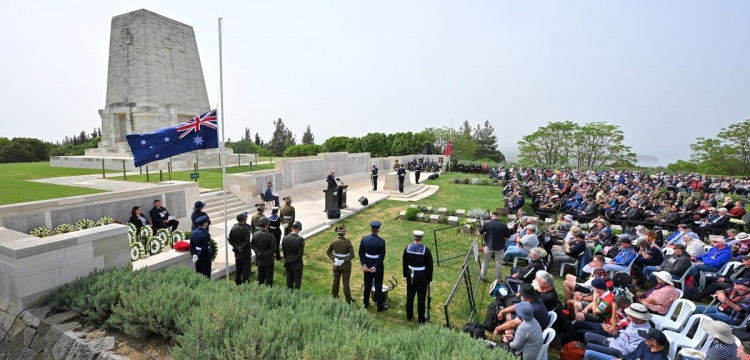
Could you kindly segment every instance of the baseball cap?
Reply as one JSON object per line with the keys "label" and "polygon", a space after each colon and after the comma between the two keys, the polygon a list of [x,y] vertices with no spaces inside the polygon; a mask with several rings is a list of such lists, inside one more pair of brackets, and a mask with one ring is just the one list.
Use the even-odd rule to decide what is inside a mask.
{"label": "baseball cap", "polygon": [[607,288],[606,281],[600,278],[595,278],[597,279],[592,280],[591,284],[594,288],[602,290],[606,290]]}
{"label": "baseball cap", "polygon": [[666,345],[668,341],[666,337],[662,331],[655,328],[651,328],[647,330],[643,329],[638,330],[638,333],[643,339],[655,341],[658,345]]}

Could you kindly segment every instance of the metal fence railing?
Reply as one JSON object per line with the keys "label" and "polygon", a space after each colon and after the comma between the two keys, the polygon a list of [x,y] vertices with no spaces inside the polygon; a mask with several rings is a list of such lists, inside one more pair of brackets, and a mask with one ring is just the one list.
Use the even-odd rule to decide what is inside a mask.
{"label": "metal fence railing", "polygon": [[475,240],[470,247],[469,251],[465,253],[465,259],[457,280],[448,297],[444,305],[444,309],[447,327],[460,330],[466,323],[472,321],[476,313],[476,298],[480,281],[479,277],[481,264],[478,260],[478,246]]}
{"label": "metal fence railing", "polygon": [[[460,232],[462,225],[455,225],[437,229],[433,231],[434,237],[434,250],[437,266],[440,266],[448,261],[461,258],[465,256],[467,247],[471,245],[472,241],[477,238],[478,235],[474,234],[468,234]],[[475,222],[476,227],[480,222]]]}

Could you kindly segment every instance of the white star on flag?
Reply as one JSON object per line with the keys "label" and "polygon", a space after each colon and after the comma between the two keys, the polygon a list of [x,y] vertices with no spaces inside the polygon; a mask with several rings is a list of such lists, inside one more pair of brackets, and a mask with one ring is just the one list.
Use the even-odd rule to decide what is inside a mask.
{"label": "white star on flag", "polygon": [[194,141],[193,141],[195,145],[201,145],[203,143],[203,139],[199,136],[195,136],[197,137],[194,137]]}
{"label": "white star on flag", "polygon": [[165,137],[164,140],[165,142],[169,142],[170,140],[170,138],[169,137]]}
{"label": "white star on flag", "polygon": [[146,143],[146,141],[145,140],[141,140],[141,145],[145,145]]}
{"label": "white star on flag", "polygon": [[149,149],[152,149],[153,147],[154,146],[149,146]]}
{"label": "white star on flag", "polygon": [[159,154],[156,154],[155,158],[159,158]]}

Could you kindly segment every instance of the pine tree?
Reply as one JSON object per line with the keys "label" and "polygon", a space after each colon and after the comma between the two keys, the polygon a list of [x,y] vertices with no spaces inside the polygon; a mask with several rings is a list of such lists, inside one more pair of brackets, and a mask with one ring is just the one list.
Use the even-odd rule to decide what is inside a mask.
{"label": "pine tree", "polygon": [[255,144],[259,146],[263,146],[263,142],[260,138],[258,132],[256,132],[255,137],[255,141],[254,139]]}
{"label": "pine tree", "polygon": [[[483,127],[477,126],[474,130],[474,137],[477,144],[477,149],[475,154],[476,158],[481,159],[485,158],[500,162],[504,162],[505,158],[503,154],[497,149],[497,137],[494,133],[494,127],[491,126],[488,120],[486,120]],[[468,126],[468,123],[464,124]]]}
{"label": "pine tree", "polygon": [[313,145],[314,143],[314,136],[311,131],[311,127],[312,126],[308,125],[305,132],[304,133],[301,140],[302,145]]}
{"label": "pine tree", "polygon": [[267,145],[267,147],[272,153],[277,155],[281,155],[287,147],[297,144],[295,138],[292,132],[284,125],[283,121],[280,117],[278,120],[273,122],[275,127],[273,134],[271,139]]}
{"label": "pine tree", "polygon": [[245,127],[244,134],[243,138],[240,140],[244,140],[248,141],[251,140],[251,133],[249,128]]}

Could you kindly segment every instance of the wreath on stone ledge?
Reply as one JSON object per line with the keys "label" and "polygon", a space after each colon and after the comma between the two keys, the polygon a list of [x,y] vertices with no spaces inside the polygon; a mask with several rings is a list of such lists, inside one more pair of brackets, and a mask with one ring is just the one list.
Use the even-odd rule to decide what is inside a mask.
{"label": "wreath on stone ledge", "polygon": [[218,245],[216,241],[212,238],[210,239],[211,253],[211,258],[212,262],[217,258],[218,252]]}

